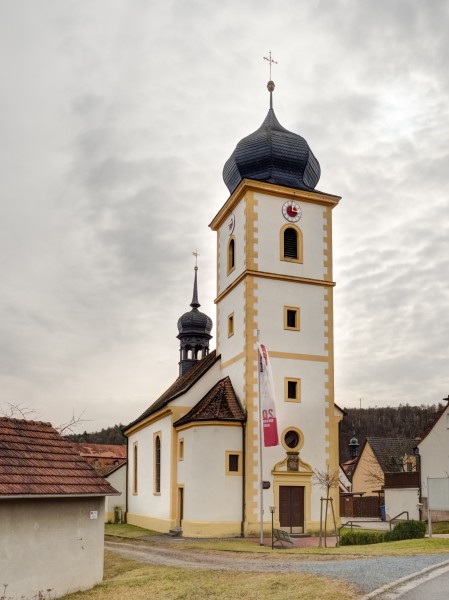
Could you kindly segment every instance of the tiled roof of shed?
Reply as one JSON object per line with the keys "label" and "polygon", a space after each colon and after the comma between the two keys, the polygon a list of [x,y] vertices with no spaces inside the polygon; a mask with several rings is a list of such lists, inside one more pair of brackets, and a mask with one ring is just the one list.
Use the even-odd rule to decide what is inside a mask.
{"label": "tiled roof of shed", "polygon": [[402,471],[403,467],[402,462],[398,459],[402,459],[405,455],[409,455],[413,454],[413,449],[416,445],[416,441],[399,438],[390,438],[368,437],[367,436],[366,441],[370,445],[377,460],[380,466],[384,472],[393,472]]}
{"label": "tiled roof of shed", "polygon": [[67,496],[93,495],[100,496],[117,494],[116,490],[98,474],[60,434],[48,423],[22,420],[0,417],[0,497],[25,496]]}
{"label": "tiled roof of shed", "polygon": [[216,384],[186,415],[173,424],[177,426],[196,421],[233,421],[242,422],[246,420],[246,415],[236,395],[229,377],[225,377]]}
{"label": "tiled roof of shed", "polygon": [[213,365],[219,358],[214,350],[183,374],[179,376],[173,384],[138,418],[122,429],[124,431],[152,414],[165,407],[168,403],[189,390]]}

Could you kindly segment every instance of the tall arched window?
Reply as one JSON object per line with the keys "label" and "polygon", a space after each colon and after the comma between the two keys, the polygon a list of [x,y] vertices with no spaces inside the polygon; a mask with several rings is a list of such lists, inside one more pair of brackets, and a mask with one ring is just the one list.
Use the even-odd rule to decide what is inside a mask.
{"label": "tall arched window", "polygon": [[229,240],[228,243],[228,260],[227,269],[228,275],[235,267],[235,239],[233,235]]}
{"label": "tall arched window", "polygon": [[154,440],[154,493],[159,494],[161,490],[161,439],[159,434],[156,434]]}
{"label": "tall arched window", "polygon": [[281,260],[302,263],[303,261],[303,242],[302,233],[300,229],[294,225],[290,224],[284,226],[281,230]]}

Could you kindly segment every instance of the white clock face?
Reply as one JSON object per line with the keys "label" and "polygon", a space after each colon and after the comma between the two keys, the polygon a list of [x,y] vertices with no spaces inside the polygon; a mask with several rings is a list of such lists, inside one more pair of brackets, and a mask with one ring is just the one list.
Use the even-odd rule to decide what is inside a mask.
{"label": "white clock face", "polygon": [[232,214],[229,219],[227,225],[228,230],[228,234],[231,235],[233,233],[235,226],[235,218],[234,214]]}
{"label": "white clock face", "polygon": [[300,206],[296,202],[292,201],[288,201],[283,204],[282,213],[285,219],[291,222],[295,222],[299,220],[302,216],[302,212]]}

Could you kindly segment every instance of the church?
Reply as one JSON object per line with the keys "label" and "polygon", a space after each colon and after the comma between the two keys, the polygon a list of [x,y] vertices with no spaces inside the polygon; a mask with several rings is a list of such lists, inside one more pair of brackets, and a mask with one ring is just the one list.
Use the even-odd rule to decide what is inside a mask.
{"label": "church", "polygon": [[[320,499],[326,492],[316,484],[315,473],[334,473],[339,469],[338,424],[344,413],[334,402],[332,232],[332,211],[341,198],[315,189],[320,177],[320,165],[305,139],[280,125],[273,108],[274,82],[268,82],[269,110],[260,128],[240,141],[223,168],[223,177],[230,194],[209,225],[217,235],[216,350],[210,350],[212,319],[200,311],[198,270],[195,266],[191,309],[178,319],[179,377],[147,410],[123,429],[128,439],[128,523],[162,532],[174,531],[187,537],[257,536],[262,523],[268,531],[273,513],[274,526],[295,533],[311,533],[320,530]],[[258,341],[267,347],[272,373],[279,444],[265,446],[260,431]],[[338,516],[338,488],[330,490]]]}

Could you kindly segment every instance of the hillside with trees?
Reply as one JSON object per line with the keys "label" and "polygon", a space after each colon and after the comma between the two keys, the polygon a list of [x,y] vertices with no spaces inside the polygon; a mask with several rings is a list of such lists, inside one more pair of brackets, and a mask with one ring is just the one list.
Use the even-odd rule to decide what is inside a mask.
{"label": "hillside with trees", "polygon": [[380,407],[356,409],[357,408],[345,409],[347,414],[340,424],[340,463],[349,459],[349,442],[354,430],[361,448],[366,437],[398,437],[406,439],[414,439],[421,438],[426,430],[433,422],[437,414],[446,405],[440,404],[428,406],[424,405],[419,406],[401,405],[397,407]]}
{"label": "hillside with trees", "polygon": [[[398,437],[406,439],[413,439],[420,438],[427,429],[433,422],[437,414],[446,405],[440,404],[428,406],[423,405],[419,406],[401,405],[397,407],[380,407],[356,409],[357,408],[345,409],[347,413],[340,425],[340,463],[349,459],[349,442],[354,430],[361,448],[366,437]],[[100,431],[89,433],[71,434],[65,437],[71,441],[77,442],[118,445],[126,443],[126,439],[121,430],[122,425],[119,424],[108,428],[104,428]]]}

